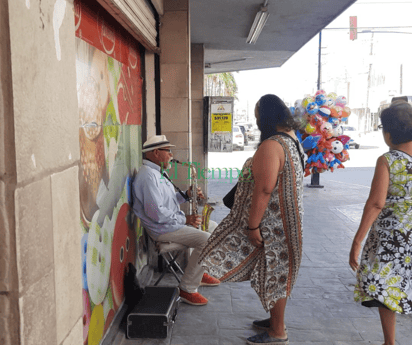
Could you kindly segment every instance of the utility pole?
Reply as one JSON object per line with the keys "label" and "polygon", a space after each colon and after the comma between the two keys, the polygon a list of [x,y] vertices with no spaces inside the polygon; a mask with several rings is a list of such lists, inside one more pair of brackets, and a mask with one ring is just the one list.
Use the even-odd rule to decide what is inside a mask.
{"label": "utility pole", "polygon": [[[368,82],[367,90],[366,105],[365,113],[366,115],[366,120],[365,122],[366,126],[365,131],[368,132],[369,132],[370,126],[369,127],[370,119],[371,116],[370,111],[368,114],[369,104],[369,95],[371,84],[371,78],[372,64],[372,60],[369,63]],[[372,31],[371,44],[370,55],[372,59],[373,51],[373,40],[374,34]]]}
{"label": "utility pole", "polygon": [[402,95],[403,91],[403,66],[401,63],[400,68],[400,95]]}
{"label": "utility pole", "polygon": [[[320,90],[321,86],[321,36],[321,30],[319,33],[319,41],[318,60],[318,74],[317,89]],[[311,184],[307,187],[314,188],[322,188],[325,186],[320,185],[320,174],[318,172],[311,174]]]}
{"label": "utility pole", "polygon": [[321,30],[319,33],[319,42],[318,59],[318,74],[317,89],[320,90],[321,84]]}

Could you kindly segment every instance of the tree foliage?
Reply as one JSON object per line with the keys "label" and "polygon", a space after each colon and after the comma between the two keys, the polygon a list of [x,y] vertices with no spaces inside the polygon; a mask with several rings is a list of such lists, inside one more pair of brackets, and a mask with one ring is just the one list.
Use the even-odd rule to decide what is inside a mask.
{"label": "tree foliage", "polygon": [[234,75],[230,71],[225,73],[209,74],[204,76],[204,84],[205,96],[228,96],[233,97],[238,100],[237,96],[238,88]]}

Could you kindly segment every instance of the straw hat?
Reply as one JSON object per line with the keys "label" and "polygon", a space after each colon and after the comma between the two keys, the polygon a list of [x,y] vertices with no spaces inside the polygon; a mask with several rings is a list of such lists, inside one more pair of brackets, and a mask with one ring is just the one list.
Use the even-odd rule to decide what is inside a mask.
{"label": "straw hat", "polygon": [[171,145],[169,141],[167,139],[165,135],[156,135],[151,137],[143,144],[143,145],[142,153],[165,147],[175,147],[175,145]]}

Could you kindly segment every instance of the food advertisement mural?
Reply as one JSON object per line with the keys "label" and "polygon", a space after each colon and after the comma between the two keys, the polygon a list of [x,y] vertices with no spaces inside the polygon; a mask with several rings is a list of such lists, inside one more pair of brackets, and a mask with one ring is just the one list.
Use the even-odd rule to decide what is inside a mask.
{"label": "food advertisement mural", "polygon": [[83,344],[92,345],[100,343],[124,299],[123,281],[128,262],[135,264],[138,273],[147,262],[147,252],[139,220],[134,216],[129,204],[128,177],[132,176],[141,165],[141,144],[142,84],[139,45],[98,3],[75,1],[76,51],[77,88],[79,115],[80,164],[79,175],[81,213],[80,228],[82,235],[81,247],[83,278]]}

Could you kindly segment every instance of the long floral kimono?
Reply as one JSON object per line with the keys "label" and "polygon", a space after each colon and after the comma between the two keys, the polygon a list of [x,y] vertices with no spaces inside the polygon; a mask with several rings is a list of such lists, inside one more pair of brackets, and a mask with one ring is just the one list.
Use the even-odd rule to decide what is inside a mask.
{"label": "long floral kimono", "polygon": [[296,281],[302,255],[303,184],[303,171],[301,161],[302,147],[290,137],[276,135],[266,140],[274,140],[280,143],[284,150],[286,159],[283,171],[279,173],[278,182],[271,195],[268,205],[261,222],[260,227],[264,244],[264,248],[257,248],[251,245],[247,237],[248,232],[247,227],[254,185],[252,169],[253,158],[249,158],[244,164],[235,197],[235,201],[230,213],[213,232],[199,259],[208,273],[224,282],[230,282],[251,280],[251,285],[257,293],[266,311],[270,310],[278,300],[289,296]]}

